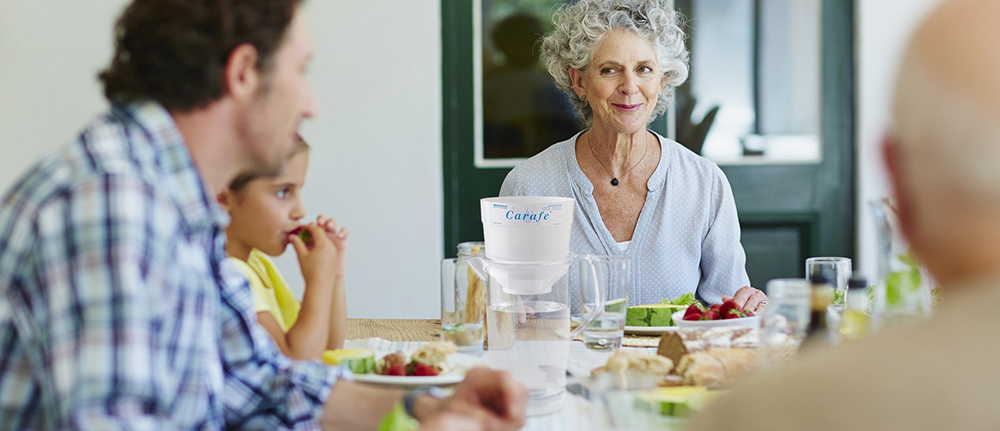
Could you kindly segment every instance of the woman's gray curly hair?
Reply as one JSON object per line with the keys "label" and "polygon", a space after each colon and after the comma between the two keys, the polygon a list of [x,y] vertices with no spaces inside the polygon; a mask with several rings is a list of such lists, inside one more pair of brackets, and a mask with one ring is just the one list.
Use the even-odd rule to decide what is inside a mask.
{"label": "woman's gray curly hair", "polygon": [[593,113],[588,103],[575,92],[568,71],[569,66],[585,72],[598,44],[609,31],[618,29],[630,31],[649,41],[656,51],[660,68],[665,75],[668,88],[661,93],[649,121],[653,120],[665,112],[672,99],[670,88],[679,86],[687,79],[689,54],[685,46],[685,35],[681,27],[682,15],[670,8],[665,0],[580,0],[574,3],[562,5],[553,14],[554,30],[541,41],[541,53],[547,68],[559,89],[569,95],[578,116],[590,127],[593,119]]}

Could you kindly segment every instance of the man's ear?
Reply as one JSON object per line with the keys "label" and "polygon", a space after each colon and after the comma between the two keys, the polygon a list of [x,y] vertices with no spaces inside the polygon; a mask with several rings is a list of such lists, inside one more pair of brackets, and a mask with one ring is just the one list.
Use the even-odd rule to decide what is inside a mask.
{"label": "man's ear", "polygon": [[225,81],[227,93],[239,102],[252,100],[257,93],[262,82],[261,72],[257,69],[258,53],[257,49],[247,42],[236,47],[230,54],[225,67]]}
{"label": "man's ear", "polygon": [[568,68],[568,72],[571,82],[573,90],[581,97],[585,97],[586,92],[583,80],[583,72],[575,68],[570,66]]}

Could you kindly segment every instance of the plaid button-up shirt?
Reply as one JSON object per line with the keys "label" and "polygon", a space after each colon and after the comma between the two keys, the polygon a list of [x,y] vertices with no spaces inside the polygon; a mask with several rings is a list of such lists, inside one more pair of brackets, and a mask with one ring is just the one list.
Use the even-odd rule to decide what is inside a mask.
{"label": "plaid button-up shirt", "polygon": [[108,114],[87,127],[71,145],[45,158],[20,179],[0,203],[0,429],[70,429],[138,430],[247,428],[252,429],[313,429],[332,385],[350,372],[316,363],[292,361],[281,355],[267,333],[257,324],[247,280],[225,262],[224,229],[229,219],[207,190],[171,117],[159,104],[116,105]]}

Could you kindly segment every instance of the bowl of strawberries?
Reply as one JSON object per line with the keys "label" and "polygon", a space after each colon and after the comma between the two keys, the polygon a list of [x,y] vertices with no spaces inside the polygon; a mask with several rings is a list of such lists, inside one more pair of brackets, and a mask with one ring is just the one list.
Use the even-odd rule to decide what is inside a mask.
{"label": "bowl of strawberries", "polygon": [[741,310],[734,300],[730,300],[723,303],[706,306],[699,302],[692,303],[686,310],[677,312],[672,315],[673,320],[680,327],[711,327],[734,326],[754,328],[760,328],[760,317],[756,315],[750,310]]}

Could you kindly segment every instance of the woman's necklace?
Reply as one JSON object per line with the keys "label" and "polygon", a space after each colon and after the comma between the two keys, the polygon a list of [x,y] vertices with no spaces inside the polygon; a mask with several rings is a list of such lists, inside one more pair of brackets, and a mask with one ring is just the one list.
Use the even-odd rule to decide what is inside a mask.
{"label": "woman's necklace", "polygon": [[[613,177],[611,181],[611,186],[618,186],[620,182],[617,177],[615,177],[611,170],[606,167],[596,154],[593,148],[588,134],[587,136],[588,146],[595,158],[604,169]],[[626,176],[642,162],[644,158],[648,151],[648,134],[644,140],[644,152],[642,156],[638,162],[625,172],[622,176]]]}

